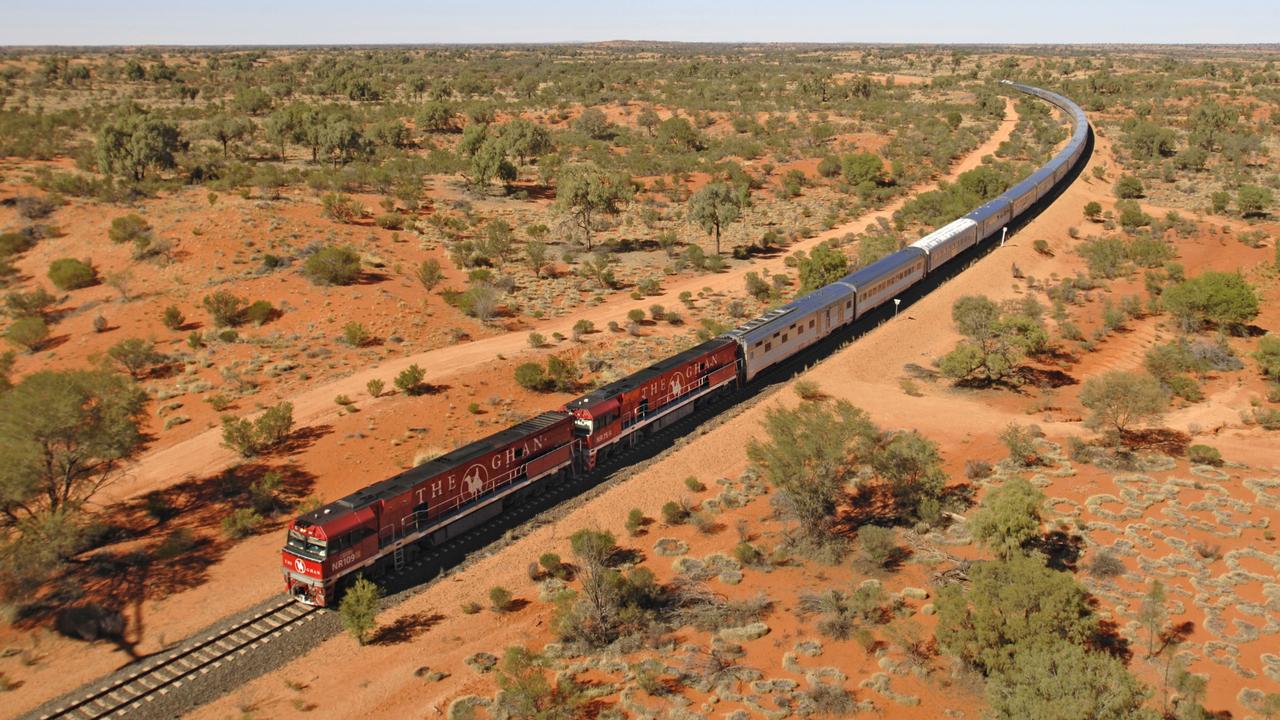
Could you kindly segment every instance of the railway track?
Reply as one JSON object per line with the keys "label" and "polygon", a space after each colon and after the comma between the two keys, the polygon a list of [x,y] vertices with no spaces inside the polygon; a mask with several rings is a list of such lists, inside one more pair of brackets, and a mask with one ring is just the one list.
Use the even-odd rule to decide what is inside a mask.
{"label": "railway track", "polygon": [[139,662],[138,666],[49,712],[39,715],[39,719],[93,720],[122,715],[173,691],[190,681],[314,618],[319,610],[288,599],[279,601],[266,609],[217,631],[191,639],[178,647]]}

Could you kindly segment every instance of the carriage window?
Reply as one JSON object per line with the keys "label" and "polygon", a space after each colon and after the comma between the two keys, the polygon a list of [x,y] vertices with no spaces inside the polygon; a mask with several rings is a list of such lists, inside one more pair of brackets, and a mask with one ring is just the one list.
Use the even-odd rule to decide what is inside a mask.
{"label": "carriage window", "polygon": [[771,349],[771,343],[766,343],[765,346],[765,352],[769,352]]}

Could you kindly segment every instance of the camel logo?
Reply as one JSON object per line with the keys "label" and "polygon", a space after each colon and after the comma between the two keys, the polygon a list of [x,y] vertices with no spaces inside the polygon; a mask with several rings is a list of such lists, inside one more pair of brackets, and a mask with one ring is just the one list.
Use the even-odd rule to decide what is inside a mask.
{"label": "camel logo", "polygon": [[488,478],[488,470],[481,464],[475,464],[469,468],[463,476],[464,490],[464,495],[473,497],[479,494]]}
{"label": "camel logo", "polygon": [[306,567],[304,561],[300,558],[295,558],[294,565],[297,571],[301,573],[305,573]]}
{"label": "camel logo", "polygon": [[671,381],[671,393],[672,397],[677,397],[681,395],[682,389],[682,384],[680,376],[676,374]]}

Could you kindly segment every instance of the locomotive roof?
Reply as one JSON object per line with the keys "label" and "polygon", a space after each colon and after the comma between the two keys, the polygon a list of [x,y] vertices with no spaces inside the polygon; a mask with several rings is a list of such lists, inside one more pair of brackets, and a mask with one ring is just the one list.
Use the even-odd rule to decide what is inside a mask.
{"label": "locomotive roof", "polygon": [[811,312],[827,307],[852,294],[852,288],[838,281],[819,288],[788,303],[753,319],[731,330],[727,335],[747,344],[752,343],[771,334],[793,315],[806,315]]}
{"label": "locomotive roof", "polygon": [[908,246],[844,277],[839,282],[851,286],[856,290],[860,286],[880,279],[885,275],[903,267],[926,255],[924,251],[917,247]]}
{"label": "locomotive roof", "polygon": [[695,358],[712,352],[731,342],[721,336],[702,343],[663,360],[628,376],[603,386],[565,404],[566,409],[584,409],[638,387],[672,369],[687,363]]}
{"label": "locomotive roof", "polygon": [[348,512],[372,505],[376,501],[404,493],[416,484],[487,455],[569,419],[568,415],[562,412],[545,412],[540,415],[454,450],[401,473],[368,486],[302,516],[298,519],[316,525],[335,518],[334,513]]}

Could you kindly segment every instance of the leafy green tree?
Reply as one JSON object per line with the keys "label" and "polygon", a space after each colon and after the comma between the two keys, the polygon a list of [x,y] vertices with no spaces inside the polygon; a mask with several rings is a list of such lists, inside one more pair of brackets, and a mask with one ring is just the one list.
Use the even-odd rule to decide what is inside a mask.
{"label": "leafy green tree", "polygon": [[1101,218],[1102,208],[1098,202],[1094,201],[1090,201],[1083,207],[1083,214],[1085,218],[1096,223]]}
{"label": "leafy green tree", "polygon": [[1126,122],[1122,143],[1135,158],[1147,162],[1155,162],[1176,152],[1176,135],[1172,129],[1162,127],[1150,121],[1138,120]]}
{"label": "leafy green tree", "polygon": [[1048,336],[1041,319],[1018,311],[1003,309],[993,301],[983,296],[964,296],[953,304],[952,315],[956,328],[967,338],[940,360],[939,367],[945,376],[957,379],[977,379],[997,383],[1013,374],[1018,363],[1026,354],[1040,352],[1047,346]]}
{"label": "leafy green tree", "polygon": [[717,182],[708,184],[692,195],[689,201],[688,218],[699,225],[704,231],[714,236],[716,249],[716,253],[720,254],[720,241],[723,228],[738,219],[746,202],[744,194],[726,183]]}
{"label": "leafy green tree", "polygon": [[1151,658],[1157,654],[1156,644],[1167,619],[1168,610],[1166,606],[1167,596],[1164,586],[1158,579],[1152,579],[1147,592],[1144,596],[1138,612],[1138,620],[1147,634],[1147,646],[1146,657]]}
{"label": "leafy green tree", "polygon": [[1059,639],[1040,642],[1032,640],[1017,648],[1014,661],[1006,668],[991,675],[986,686],[986,694],[993,717],[1002,720],[1156,720],[1158,715],[1144,706],[1151,692],[1125,668],[1123,662],[1105,653],[1088,651],[1076,644]]}
{"label": "leafy green tree", "polygon": [[1161,297],[1164,307],[1188,329],[1197,329],[1205,324],[1210,323],[1235,331],[1255,318],[1259,312],[1259,298],[1255,289],[1239,273],[1207,271],[1202,274],[1166,288]]}
{"label": "leafy green tree", "polygon": [[654,135],[656,130],[661,123],[661,119],[654,109],[650,106],[646,106],[637,114],[637,125],[645,129],[650,136]]}
{"label": "leafy green tree", "polygon": [[360,575],[345,591],[339,604],[339,612],[343,625],[361,646],[367,642],[370,634],[376,626],[376,618],[382,594],[381,587]]}
{"label": "leafy green tree", "polygon": [[939,500],[945,481],[945,475],[936,443],[914,431],[896,433],[876,448],[870,457],[871,466],[881,478],[889,484],[900,517],[933,523],[940,519],[941,511]]}
{"label": "leafy green tree", "polygon": [[1242,185],[1237,192],[1237,206],[1242,216],[1247,218],[1252,217],[1265,217],[1268,213],[1268,209],[1274,202],[1274,196],[1270,189],[1263,187],[1251,185]]}
{"label": "leafy green tree", "polygon": [[309,255],[304,263],[303,272],[314,283],[320,285],[350,285],[358,280],[362,272],[359,254],[348,246],[326,245]]}
{"label": "leafy green tree", "polygon": [[657,132],[659,141],[665,144],[673,145],[682,150],[691,151],[699,151],[705,146],[701,135],[686,118],[674,116],[659,123]]}
{"label": "leafy green tree", "polygon": [[206,120],[201,127],[203,134],[221,145],[224,158],[228,157],[230,145],[252,135],[255,127],[251,121],[241,116],[224,113],[220,113]]}
{"label": "leafy green tree", "polygon": [[799,257],[798,268],[801,287],[798,293],[805,294],[838,280],[848,273],[848,258],[838,249],[826,241],[814,247],[808,255]]}
{"label": "leafy green tree", "polygon": [[574,129],[586,135],[591,139],[602,140],[610,138],[614,132],[614,126],[608,120],[603,111],[593,107],[587,107],[574,122]]}
{"label": "leafy green tree", "polygon": [[873,153],[865,152],[856,152],[845,156],[841,162],[841,171],[846,181],[856,188],[870,187],[880,182],[884,175],[884,164],[882,159]]}
{"label": "leafy green tree", "polygon": [[41,370],[26,377],[0,397],[0,513],[11,522],[46,511],[75,510],[113,477],[121,462],[134,455],[142,446],[143,438],[140,428],[146,394],[127,378],[104,370],[51,371]]}
{"label": "leafy green tree", "polygon": [[426,104],[419,110],[415,117],[415,121],[418,128],[426,132],[435,133],[451,132],[455,129],[454,121],[458,115],[451,105],[442,101],[433,101]]}
{"label": "leafy green tree", "polygon": [[616,213],[620,205],[632,197],[633,189],[629,178],[620,174],[615,175],[607,174],[592,162],[565,165],[560,171],[556,186],[557,205],[563,210],[568,212],[573,221],[584,232],[588,251],[592,246],[592,231],[598,215]]}
{"label": "leafy green tree", "polygon": [[177,126],[136,109],[132,108],[112,118],[98,130],[95,148],[95,156],[99,169],[105,173],[127,177],[135,181],[142,181],[151,168],[168,169],[175,167],[174,153],[179,149],[180,137]]}
{"label": "leafy green tree", "polygon": [[135,381],[149,368],[166,361],[166,357],[155,349],[154,343],[138,338],[128,338],[117,343],[107,350],[108,357],[122,366]]}
{"label": "leafy green tree", "polygon": [[1136,424],[1155,422],[1159,420],[1168,404],[1168,394],[1158,381],[1149,374],[1120,371],[1111,371],[1089,378],[1085,383],[1080,394],[1080,403],[1092,412],[1086,423],[1091,427],[1111,429],[1121,436]]}
{"label": "leafy green tree", "polygon": [[937,603],[938,615],[937,638],[942,648],[971,667],[985,674],[1012,671],[1016,665],[1015,657],[1019,645],[1046,641],[1055,638],[1080,646],[1095,635],[1098,620],[1092,615],[1087,594],[1069,574],[1048,568],[1038,558],[1015,554],[1006,560],[980,562],[971,566],[969,586],[951,585],[940,588]]}
{"label": "leafy green tree", "polygon": [[1024,478],[1014,477],[989,493],[984,499],[981,507],[969,522],[970,530],[974,538],[987,547],[1001,559],[1007,559],[1022,551],[1029,542],[1039,537],[1041,532],[1041,513],[1045,497],[1043,493]]}
{"label": "leafy green tree", "polygon": [[500,138],[509,153],[513,154],[523,164],[534,158],[547,154],[555,148],[549,133],[545,127],[524,118],[516,118],[500,127]]}
{"label": "leafy green tree", "polygon": [[837,504],[845,492],[847,483],[856,476],[856,467],[869,456],[878,431],[864,412],[845,401],[833,403],[803,403],[793,409],[774,407],[766,410],[764,422],[765,440],[751,439],[747,447],[748,458],[763,471],[764,478],[780,491],[787,513],[798,522],[800,532],[809,539],[822,544],[829,540]]}

